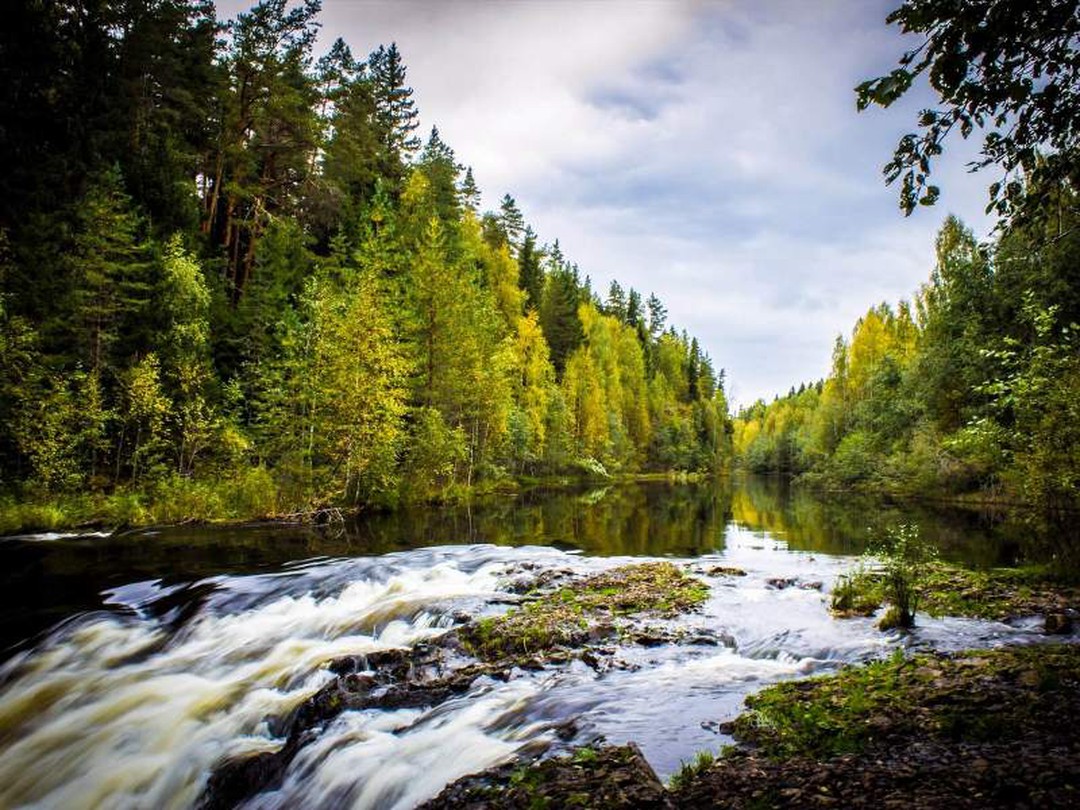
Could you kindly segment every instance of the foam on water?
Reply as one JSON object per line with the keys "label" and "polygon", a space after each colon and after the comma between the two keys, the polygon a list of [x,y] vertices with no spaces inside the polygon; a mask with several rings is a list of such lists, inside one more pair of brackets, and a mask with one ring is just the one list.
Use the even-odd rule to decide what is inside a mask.
{"label": "foam on water", "polygon": [[[149,581],[112,589],[108,598],[124,612],[91,614],[56,631],[42,646],[11,659],[0,672],[0,806],[176,808],[193,806],[214,767],[225,758],[278,748],[269,720],[285,715],[332,678],[325,665],[336,658],[410,646],[446,631],[456,613],[498,610],[510,566],[522,563],[588,572],[629,561],[583,557],[549,549],[463,546],[419,550],[363,559],[322,560],[270,575],[212,578],[188,587]],[[294,758],[280,787],[249,800],[252,809],[312,806],[411,808],[453,780],[554,740],[556,727],[572,719],[579,743],[601,734],[612,742],[637,741],[661,776],[702,748],[719,746],[715,722],[737,715],[743,696],[765,684],[879,656],[910,640],[878,632],[869,620],[836,621],[827,614],[827,591],[849,560],[787,551],[781,541],[729,526],[726,553],[692,561],[703,570],[718,564],[744,567],[747,577],[711,577],[712,595],[702,612],[679,620],[684,628],[727,635],[728,646],[680,645],[619,649],[615,668],[601,675],[580,663],[500,681],[481,678],[464,694],[429,709],[343,712]],[[1033,637],[1033,630],[979,622],[927,621],[914,642],[957,647],[980,646]],[[778,576],[821,582],[821,588],[770,588],[768,578]]]}

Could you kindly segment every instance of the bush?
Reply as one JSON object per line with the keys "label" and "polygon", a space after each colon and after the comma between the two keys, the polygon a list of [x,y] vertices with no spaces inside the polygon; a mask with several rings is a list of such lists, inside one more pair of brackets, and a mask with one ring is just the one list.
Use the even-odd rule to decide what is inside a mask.
{"label": "bush", "polygon": [[278,510],[278,498],[277,485],[269,471],[264,466],[246,468],[230,480],[224,494],[225,505],[230,517],[243,519],[262,518],[275,515]]}
{"label": "bush", "polygon": [[938,550],[922,537],[917,526],[906,524],[886,530],[885,538],[872,546],[869,552],[880,563],[885,597],[890,604],[890,609],[878,625],[883,629],[895,627],[909,628],[914,626],[919,602],[932,566],[938,558]]}

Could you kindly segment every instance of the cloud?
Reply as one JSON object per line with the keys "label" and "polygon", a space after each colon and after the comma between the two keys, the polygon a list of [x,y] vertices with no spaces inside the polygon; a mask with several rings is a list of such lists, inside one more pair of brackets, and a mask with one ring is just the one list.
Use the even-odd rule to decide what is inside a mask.
{"label": "cloud", "polygon": [[931,272],[934,233],[947,212],[956,212],[983,233],[986,178],[963,171],[972,150],[951,145],[939,171],[944,193],[937,207],[904,219],[897,208],[897,189],[883,186],[880,168],[930,97],[920,89],[888,111],[855,112],[853,85],[891,68],[907,43],[883,22],[896,0],[673,2],[359,2],[324,0],[323,41],[342,35],[360,55],[395,40],[403,53],[425,127],[436,124],[461,161],[472,166],[490,208],[509,191],[543,240],[559,239],[564,251],[603,292],[612,280],[664,299],[672,322],[698,336],[718,367],[725,367],[737,401],[746,403],[827,373],[833,340],[873,304],[910,296]]}

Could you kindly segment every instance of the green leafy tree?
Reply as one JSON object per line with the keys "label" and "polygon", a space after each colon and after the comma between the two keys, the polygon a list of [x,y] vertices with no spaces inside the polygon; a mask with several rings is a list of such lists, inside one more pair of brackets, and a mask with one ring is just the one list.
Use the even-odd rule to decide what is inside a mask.
{"label": "green leafy tree", "polygon": [[126,464],[130,470],[128,478],[136,486],[143,477],[155,477],[164,471],[164,462],[167,445],[166,425],[171,413],[172,404],[162,389],[160,361],[152,352],[133,365],[123,376],[121,383],[121,402],[119,412],[121,428],[116,456],[118,472]]}
{"label": "green leafy tree", "polygon": [[920,35],[921,43],[901,56],[899,66],[886,75],[863,82],[856,88],[859,110],[874,104],[890,106],[908,91],[917,77],[925,74],[940,100],[940,107],[922,110],[917,121],[921,132],[904,135],[884,172],[889,183],[901,179],[900,205],[909,215],[918,204],[931,205],[937,200],[940,190],[929,181],[932,166],[953,131],[966,139],[977,129],[985,131],[980,154],[972,169],[996,166],[1003,175],[990,186],[990,209],[1011,217],[1025,204],[1025,180],[1030,181],[1039,195],[1063,182],[1075,189],[1080,181],[1077,159],[1080,107],[1076,88],[1080,83],[1080,53],[1075,45],[1080,32],[1080,4],[1073,0],[1040,0],[1018,4],[1007,0],[907,0],[885,20],[908,34]]}
{"label": "green leafy tree", "polygon": [[181,238],[177,235],[166,244],[163,275],[157,300],[165,323],[160,350],[163,380],[174,404],[170,415],[173,426],[173,454],[176,472],[189,476],[195,472],[197,460],[211,450],[220,425],[218,415],[212,401],[214,374],[211,358],[210,310],[211,296],[200,266],[184,249]]}
{"label": "green leafy tree", "polygon": [[1033,332],[1029,342],[1005,336],[999,348],[986,352],[999,363],[1000,374],[981,389],[993,397],[993,407],[1003,429],[995,431],[991,422],[978,421],[969,426],[969,431],[987,434],[988,441],[1005,444],[1003,449],[1013,460],[1011,473],[1015,478],[1015,486],[1029,502],[1048,510],[1068,509],[1075,505],[1080,491],[1080,381],[1080,326],[1074,323],[1064,327],[1056,327],[1054,310],[1039,307],[1033,295],[1028,295],[1021,317]]}

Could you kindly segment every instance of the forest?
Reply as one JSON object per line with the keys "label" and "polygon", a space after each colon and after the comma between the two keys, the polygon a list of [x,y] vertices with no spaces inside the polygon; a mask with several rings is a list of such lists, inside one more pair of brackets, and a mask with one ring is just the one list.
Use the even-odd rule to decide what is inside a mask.
{"label": "forest", "polygon": [[928,280],[909,301],[873,306],[855,325],[849,338],[837,337],[826,379],[802,384],[772,402],[759,401],[741,410],[733,424],[737,463],[753,471],[798,474],[807,482],[830,488],[860,487],[918,496],[964,496],[984,500],[1023,502],[1044,509],[1075,508],[1080,485],[1080,240],[1075,198],[1063,190],[1053,204],[1056,217],[1011,223],[990,245],[980,244],[957,218],[947,218],[936,242],[936,264]]}
{"label": "forest", "polygon": [[126,523],[285,514],[330,506],[353,507],[439,499],[525,477],[719,469],[729,461],[731,428],[722,377],[694,339],[670,325],[661,300],[615,283],[602,295],[554,241],[542,243],[509,193],[495,211],[481,211],[477,181],[434,127],[423,141],[403,56],[393,43],[359,59],[341,39],[317,54],[318,1],[266,0],[231,21],[218,21],[211,3],[123,0],[91,3],[20,3],[6,15],[0,63],[0,185],[0,474],[7,528],[89,519]]}
{"label": "forest", "polygon": [[737,463],[747,469],[800,475],[801,480],[830,489],[859,488],[926,497],[1024,504],[1044,515],[1080,507],[1080,196],[1080,162],[1077,157],[1080,14],[1075,0],[1017,4],[985,0],[959,5],[941,0],[903,3],[886,17],[917,44],[901,54],[894,69],[855,87],[858,110],[891,106],[924,77],[936,99],[916,115],[917,130],[903,135],[883,171],[887,183],[900,182],[899,204],[905,215],[936,203],[941,193],[931,174],[949,140],[982,140],[968,171],[997,174],[988,187],[987,213],[997,217],[991,240],[982,244],[954,215],[947,218],[937,235],[935,267],[910,301],[874,306],[856,323],[849,338],[837,337],[828,377],[742,409],[734,423]]}

